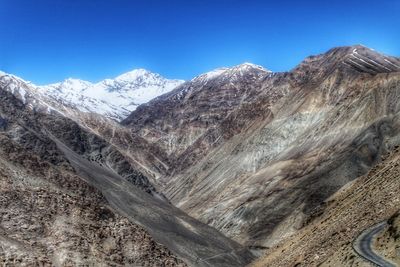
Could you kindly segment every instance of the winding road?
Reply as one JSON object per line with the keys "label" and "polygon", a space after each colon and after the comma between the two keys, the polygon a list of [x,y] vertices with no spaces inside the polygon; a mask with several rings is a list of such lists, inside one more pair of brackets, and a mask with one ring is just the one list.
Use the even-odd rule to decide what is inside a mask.
{"label": "winding road", "polygon": [[357,238],[353,244],[354,249],[361,257],[374,264],[381,267],[395,267],[397,266],[376,253],[372,247],[373,240],[387,225],[386,220],[369,228],[362,232]]}

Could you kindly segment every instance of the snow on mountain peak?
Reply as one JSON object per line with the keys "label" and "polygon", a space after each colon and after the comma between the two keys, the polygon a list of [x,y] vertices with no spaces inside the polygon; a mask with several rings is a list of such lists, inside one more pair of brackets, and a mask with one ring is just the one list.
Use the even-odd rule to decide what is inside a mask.
{"label": "snow on mountain peak", "polygon": [[115,80],[118,81],[133,81],[142,78],[146,76],[153,75],[158,75],[144,69],[135,69],[131,71],[130,71],[116,77]]}
{"label": "snow on mountain peak", "polygon": [[242,69],[245,68],[251,68],[258,69],[264,71],[271,72],[270,70],[266,69],[262,66],[247,62],[243,63],[232,68]]}
{"label": "snow on mountain peak", "polygon": [[69,78],[60,83],[58,83],[59,86],[65,89],[74,90],[82,90],[90,86],[92,86],[92,83],[87,81],[82,80],[73,78]]}
{"label": "snow on mountain peak", "polygon": [[230,69],[228,68],[223,67],[223,68],[214,69],[214,70],[207,72],[196,77],[192,80],[210,80],[219,76],[225,72],[226,71]]}
{"label": "snow on mountain peak", "polygon": [[216,78],[223,75],[225,76],[229,76],[230,78],[234,78],[238,75],[242,75],[247,72],[247,71],[256,69],[265,72],[270,72],[272,71],[266,69],[262,66],[251,63],[246,62],[229,68],[228,67],[218,68],[208,72],[200,75],[191,80],[194,81],[203,82],[207,82]]}
{"label": "snow on mountain peak", "polygon": [[[97,113],[118,121],[125,118],[141,104],[143,104],[162,94],[169,92],[183,83],[183,80],[173,80],[167,79],[156,73],[143,69],[134,69],[134,70],[124,73],[112,79],[105,79],[99,82],[95,83],[74,78],[69,78],[61,82],[42,86],[32,86],[35,90],[45,98],[54,101],[63,105],[77,109],[83,112]],[[238,79],[250,71],[257,70],[265,72],[270,72],[260,66],[250,63],[244,63],[242,64],[228,68],[219,68],[195,77],[192,81],[203,83],[207,83],[220,77],[225,80],[231,80]],[[0,71],[0,76],[13,77],[13,76]],[[18,95],[25,100],[25,95],[22,90]]]}
{"label": "snow on mountain peak", "polygon": [[170,80],[165,78],[158,74],[142,69],[136,69],[120,75],[113,79],[106,79],[96,83],[81,80],[72,78],[67,79],[62,82],[39,87],[40,91],[46,95],[63,103],[76,108],[84,112],[89,112],[101,114],[116,120],[121,120],[128,116],[139,105],[147,102],[160,95],[168,92],[185,81],[179,80]]}

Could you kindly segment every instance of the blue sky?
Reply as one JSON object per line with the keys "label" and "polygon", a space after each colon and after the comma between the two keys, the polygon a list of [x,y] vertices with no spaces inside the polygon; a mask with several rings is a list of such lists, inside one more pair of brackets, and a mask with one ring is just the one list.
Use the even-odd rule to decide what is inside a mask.
{"label": "blue sky", "polygon": [[170,78],[188,79],[215,68],[249,62],[259,64],[274,71],[290,70],[306,56],[323,52],[334,46],[362,44],[388,54],[400,56],[400,0],[362,1],[267,1],[245,0],[141,0],[0,0],[0,69],[20,76],[37,84],[44,84],[72,77],[95,81],[112,77],[135,68],[145,68]]}

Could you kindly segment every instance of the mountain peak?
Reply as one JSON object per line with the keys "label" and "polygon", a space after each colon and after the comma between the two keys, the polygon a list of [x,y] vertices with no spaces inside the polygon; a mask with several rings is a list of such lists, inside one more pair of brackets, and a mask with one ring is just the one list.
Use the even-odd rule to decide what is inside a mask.
{"label": "mountain peak", "polygon": [[324,70],[329,72],[334,69],[339,69],[343,71],[354,73],[364,73],[374,75],[380,73],[400,72],[400,59],[398,58],[385,55],[363,45],[354,45],[352,46],[345,46],[333,48],[322,54],[308,57],[293,70],[295,72],[320,72]]}
{"label": "mountain peak", "polygon": [[398,58],[385,55],[365,46],[361,45],[355,45],[346,48],[346,54],[340,60],[343,65],[350,68],[362,73],[376,74],[381,73],[397,72],[400,71],[400,61]]}
{"label": "mountain peak", "polygon": [[39,87],[42,92],[51,98],[58,99],[63,99],[64,102],[85,112],[91,112],[101,114],[116,120],[120,120],[126,117],[139,105],[145,103],[154,98],[173,89],[184,81],[178,80],[169,80],[157,74],[144,69],[136,69],[120,75],[113,79],[105,79],[97,83],[93,83],[75,78],[69,78],[59,83]]}
{"label": "mountain peak", "polygon": [[254,63],[244,62],[244,63],[237,65],[231,68],[234,69],[256,69],[264,71],[271,72],[271,71],[267,69],[260,65],[252,64]]}
{"label": "mountain peak", "polygon": [[218,68],[202,74],[198,76],[197,76],[192,80],[209,80],[217,77],[224,73],[225,71],[229,70],[229,68],[223,67],[222,68]]}
{"label": "mountain peak", "polygon": [[265,72],[270,72],[272,71],[266,69],[262,66],[247,62],[244,62],[244,63],[230,67],[226,67],[218,68],[208,72],[202,74],[192,79],[192,81],[208,81],[210,80],[226,74],[230,76],[233,74],[239,73],[242,74],[247,71],[252,70],[257,70]]}
{"label": "mountain peak", "polygon": [[151,72],[145,69],[139,68],[141,69],[135,69],[128,72],[122,74],[116,77],[115,80],[119,80],[130,81],[135,80],[141,77],[150,75],[154,75],[158,76],[160,75]]}
{"label": "mountain peak", "polygon": [[321,54],[322,55],[327,55],[327,56],[335,54],[338,58],[350,55],[355,51],[357,51],[365,53],[375,53],[380,54],[373,49],[368,47],[361,44],[355,44],[357,45],[345,46],[341,46],[332,48],[325,53]]}
{"label": "mountain peak", "polygon": [[77,85],[83,85],[88,86],[92,85],[92,83],[88,81],[83,80],[74,78],[69,78],[65,79],[62,83],[61,81],[62,84]]}

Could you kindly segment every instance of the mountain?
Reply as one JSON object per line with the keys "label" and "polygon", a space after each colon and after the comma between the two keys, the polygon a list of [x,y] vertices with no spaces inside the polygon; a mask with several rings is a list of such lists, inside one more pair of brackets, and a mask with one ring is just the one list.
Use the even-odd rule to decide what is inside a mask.
{"label": "mountain", "polygon": [[[58,130],[64,134],[81,134],[82,139],[88,133],[81,132],[78,126],[57,112],[49,111],[41,100],[35,98],[33,87],[10,75],[2,75],[0,79],[0,144],[0,166],[1,200],[0,213],[1,218],[0,237],[1,246],[0,253],[1,262],[7,265],[104,265],[136,264],[149,266],[167,264],[171,266],[184,266],[183,262],[176,257],[166,248],[156,243],[143,227],[131,222],[114,212],[100,192],[86,183],[72,167],[70,162],[58,148],[49,132]],[[124,177],[141,183],[141,188],[146,190],[147,180],[134,172]],[[81,139],[76,139],[75,148],[81,150],[88,146],[83,143]],[[114,161],[111,165],[120,172],[124,167]],[[61,124],[65,122],[64,127],[50,127]],[[69,143],[73,143],[75,138],[70,138]],[[153,191],[150,185],[147,190]],[[121,162],[121,156],[116,155]]]}
{"label": "mountain", "polygon": [[[252,254],[245,248],[221,234],[216,230],[194,219],[170,204],[163,194],[157,190],[149,179],[136,167],[139,163],[134,158],[106,140],[84,124],[85,119],[75,120],[79,113],[74,114],[71,119],[67,109],[43,95],[39,89],[12,75],[2,75],[0,79],[0,141],[0,168],[2,188],[2,203],[0,211],[2,218],[0,237],[2,243],[1,258],[6,263],[22,262],[31,265],[47,264],[72,265],[125,265],[156,266],[160,265],[177,266],[191,265],[200,266],[242,266],[253,259]],[[142,144],[130,144],[135,147]],[[33,250],[26,249],[33,246]]]}
{"label": "mountain", "polygon": [[252,266],[309,266],[376,266],[367,262],[357,254],[353,247],[357,238],[367,229],[386,220],[388,224],[381,233],[377,233],[376,240],[371,246],[380,255],[392,262],[396,266],[400,263],[398,255],[400,224],[399,208],[400,182],[399,176],[400,172],[400,146],[397,147],[385,155],[380,163],[375,166],[366,174],[343,188],[324,202],[323,208],[315,210],[311,220],[303,228],[286,240],[271,248],[266,255],[255,262]]}
{"label": "mountain", "polygon": [[198,77],[139,107],[122,123],[136,134],[165,151],[170,157],[166,172],[159,177],[160,190],[178,207],[237,241],[251,247],[267,249],[295,233],[304,226],[312,215],[330,196],[363,174],[380,161],[381,156],[392,149],[399,141],[399,83],[400,59],[386,56],[363,46],[357,46],[333,48],[324,54],[308,57],[290,72],[274,73],[246,64],[227,69],[220,69]]}
{"label": "mountain", "polygon": [[[0,180],[3,200],[0,209],[0,259],[6,263],[85,265],[194,266],[244,266],[260,256],[253,264],[257,266],[348,266],[365,264],[364,259],[352,248],[361,233],[386,220],[388,224],[373,247],[391,261],[397,246],[398,219],[400,123],[400,59],[382,54],[361,45],[334,48],[322,54],[308,57],[292,70],[278,73],[250,63],[217,69],[193,78],[139,106],[126,117],[104,111],[113,109],[99,100],[92,106],[94,113],[82,106],[82,94],[92,99],[94,91],[112,95],[122,93],[120,84],[141,75],[135,73],[116,79],[118,86],[109,81],[106,86],[73,80],[57,85],[61,89],[38,87],[12,75],[0,73]],[[116,109],[123,102],[115,101]]]}
{"label": "mountain", "polygon": [[212,135],[216,132],[224,129],[217,129],[218,124],[226,117],[238,107],[244,104],[243,102],[248,97],[254,96],[261,87],[261,83],[265,78],[274,74],[262,67],[253,64],[246,63],[230,68],[222,68],[200,75],[176,88],[176,89],[153,100],[148,103],[141,106],[121,123],[124,125],[130,126],[133,131],[138,133],[143,137],[152,142],[156,143],[170,154],[178,155],[198,140],[200,136]]}
{"label": "mountain", "polygon": [[39,91],[43,94],[57,101],[69,106],[74,107],[83,112],[87,112],[100,114],[117,121],[124,119],[139,105],[145,103],[154,98],[171,90],[182,83],[182,80],[169,80],[158,74],[142,69],[138,69],[125,73],[113,79],[106,79],[94,84],[89,82],[70,78],[62,82],[38,87]]}

